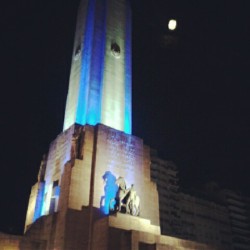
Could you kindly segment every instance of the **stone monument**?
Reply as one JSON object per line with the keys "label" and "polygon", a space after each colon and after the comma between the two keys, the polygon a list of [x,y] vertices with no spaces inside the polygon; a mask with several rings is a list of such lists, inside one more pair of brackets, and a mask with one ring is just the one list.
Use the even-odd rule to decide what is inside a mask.
{"label": "stone monument", "polygon": [[25,227],[25,234],[22,240],[16,239],[20,244],[18,249],[46,249],[69,250],[90,249],[94,250],[121,249],[213,249],[206,246],[192,242],[161,235],[159,223],[159,214],[158,195],[156,184],[150,180],[150,150],[148,146],[144,145],[143,140],[131,134],[131,13],[129,0],[82,0],[79,8],[73,54],[70,79],[65,114],[64,129],[50,145],[48,155],[42,159],[37,183],[32,187],[27,212]]}

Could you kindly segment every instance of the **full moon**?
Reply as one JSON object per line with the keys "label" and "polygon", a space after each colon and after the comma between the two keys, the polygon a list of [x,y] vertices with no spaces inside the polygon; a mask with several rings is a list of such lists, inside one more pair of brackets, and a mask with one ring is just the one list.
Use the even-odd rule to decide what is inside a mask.
{"label": "full moon", "polygon": [[177,21],[175,19],[171,19],[170,21],[169,19],[168,26],[169,30],[175,30],[177,26]]}

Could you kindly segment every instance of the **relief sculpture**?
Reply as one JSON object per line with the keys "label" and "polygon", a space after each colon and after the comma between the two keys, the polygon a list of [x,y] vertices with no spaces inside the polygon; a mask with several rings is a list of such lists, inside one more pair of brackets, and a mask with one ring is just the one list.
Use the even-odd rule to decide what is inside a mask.
{"label": "relief sculpture", "polygon": [[[114,176],[110,171],[106,171],[104,175],[103,174],[103,179],[105,182],[105,188],[104,186],[105,195],[101,197],[101,202],[100,206],[104,213],[107,214],[118,212],[129,214],[135,216],[139,216],[140,212],[140,199],[136,192],[133,183],[130,188],[127,188],[126,185],[125,181],[123,177],[119,177],[115,180],[114,181]],[[112,192],[111,193],[108,191],[112,190]],[[111,186],[112,183],[112,188]]]}

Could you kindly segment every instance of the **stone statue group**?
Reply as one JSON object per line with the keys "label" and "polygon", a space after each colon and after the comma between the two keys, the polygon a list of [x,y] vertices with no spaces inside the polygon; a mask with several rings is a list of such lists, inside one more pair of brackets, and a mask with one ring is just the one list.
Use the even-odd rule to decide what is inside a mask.
{"label": "stone statue group", "polygon": [[126,188],[126,184],[124,179],[123,177],[119,177],[116,181],[117,187],[118,185],[118,190],[117,195],[115,199],[116,200],[116,204],[114,207],[115,210],[120,212],[124,212],[128,214],[130,214],[134,216],[139,216],[140,212],[140,199],[138,195],[137,196],[133,183],[130,188]]}
{"label": "stone statue group", "polygon": [[133,185],[132,184],[130,188],[125,187],[127,186],[123,177],[120,177],[116,178],[114,174],[113,175],[111,171],[106,171],[102,177],[105,183],[104,190],[105,195],[101,197],[100,203],[100,207],[104,213],[104,214],[108,214],[118,212],[129,214],[135,216],[139,216],[140,212],[140,199],[135,190]]}

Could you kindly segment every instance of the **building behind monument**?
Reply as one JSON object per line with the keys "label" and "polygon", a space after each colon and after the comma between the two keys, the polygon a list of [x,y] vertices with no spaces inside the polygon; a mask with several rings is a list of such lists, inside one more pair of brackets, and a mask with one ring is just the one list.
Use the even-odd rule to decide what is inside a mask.
{"label": "building behind monument", "polygon": [[205,243],[215,245],[220,249],[250,249],[250,199],[247,197],[234,191],[221,188],[215,183],[208,183],[203,190],[185,190],[179,186],[178,171],[177,167],[173,162],[164,160],[160,158],[155,150],[151,150],[151,177],[157,184],[159,195],[160,220],[162,233],[173,236]]}

